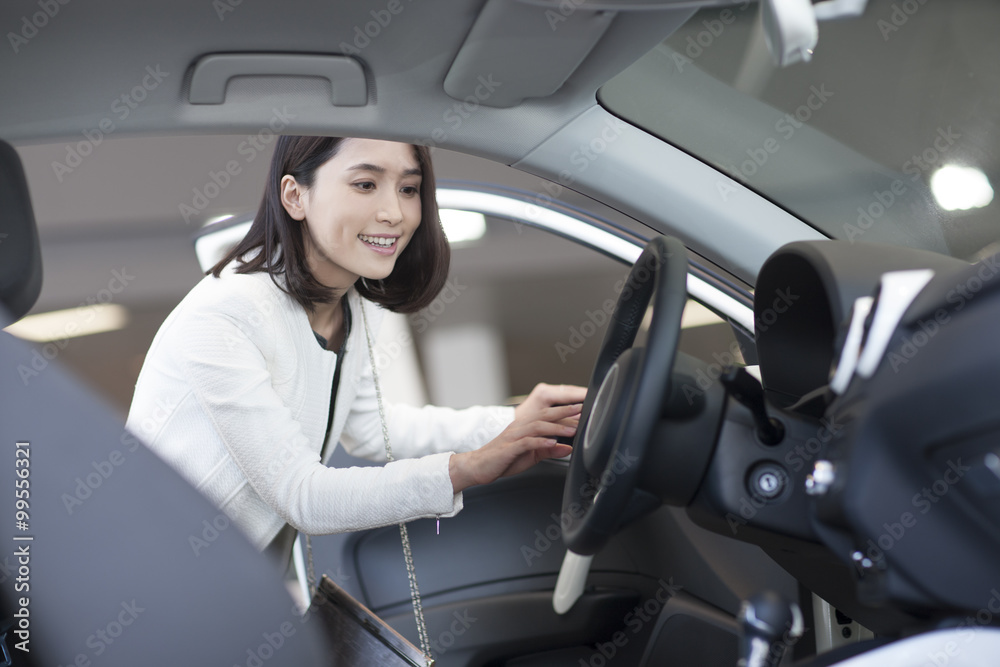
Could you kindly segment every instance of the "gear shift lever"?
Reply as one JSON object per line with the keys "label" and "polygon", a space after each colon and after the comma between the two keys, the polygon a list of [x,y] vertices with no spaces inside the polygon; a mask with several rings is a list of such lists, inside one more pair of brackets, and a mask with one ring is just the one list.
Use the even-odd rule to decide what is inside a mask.
{"label": "gear shift lever", "polygon": [[798,605],[790,603],[773,591],[763,591],[752,596],[742,604],[738,618],[742,636],[738,667],[776,667],[780,663],[785,650],[801,637],[803,630],[803,619]]}

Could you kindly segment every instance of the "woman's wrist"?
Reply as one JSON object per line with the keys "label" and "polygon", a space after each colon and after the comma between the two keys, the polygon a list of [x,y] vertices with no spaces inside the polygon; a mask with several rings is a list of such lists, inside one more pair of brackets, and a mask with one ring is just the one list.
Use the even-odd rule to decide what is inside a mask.
{"label": "woman's wrist", "polygon": [[453,453],[449,460],[449,473],[452,483],[453,489],[453,493],[458,493],[475,484],[471,469],[471,457],[474,452]]}

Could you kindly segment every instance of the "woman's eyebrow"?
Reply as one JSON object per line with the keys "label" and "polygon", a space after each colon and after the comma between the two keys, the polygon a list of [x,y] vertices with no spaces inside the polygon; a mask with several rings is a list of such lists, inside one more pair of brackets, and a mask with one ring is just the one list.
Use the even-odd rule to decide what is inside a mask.
{"label": "woman's eyebrow", "polygon": [[[385,168],[381,166],[368,163],[359,163],[348,168],[347,171],[368,171],[381,174],[386,172]],[[422,170],[418,167],[412,167],[403,171],[402,176],[422,176]]]}

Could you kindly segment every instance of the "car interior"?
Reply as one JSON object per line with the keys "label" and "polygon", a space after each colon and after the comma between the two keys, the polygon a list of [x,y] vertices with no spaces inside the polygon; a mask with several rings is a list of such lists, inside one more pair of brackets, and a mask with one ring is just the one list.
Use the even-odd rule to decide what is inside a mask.
{"label": "car interior", "polygon": [[[453,248],[449,279],[438,298],[419,314],[387,316],[374,350],[389,401],[455,407],[518,403],[538,381],[588,387],[573,455],[465,492],[464,509],[451,519],[411,521],[409,533],[435,666],[638,665],[986,665],[1000,649],[1000,418],[997,411],[1000,247],[991,182],[1000,178],[1000,91],[993,34],[1000,5],[974,0],[934,3],[917,0],[378,0],[347,3],[158,2],[19,0],[0,8],[8,44],[0,68],[11,89],[0,101],[0,417],[10,506],[0,510],[0,665],[336,665],[338,636],[306,600],[304,539],[296,542],[297,587],[285,586],[281,566],[256,550],[230,520],[123,426],[138,372],[155,331],[178,302],[246,232],[254,215],[276,135],[308,134],[387,139],[432,147],[442,224]],[[311,537],[314,568],[416,645],[418,637],[398,528]],[[332,467],[375,465],[337,450]]]}

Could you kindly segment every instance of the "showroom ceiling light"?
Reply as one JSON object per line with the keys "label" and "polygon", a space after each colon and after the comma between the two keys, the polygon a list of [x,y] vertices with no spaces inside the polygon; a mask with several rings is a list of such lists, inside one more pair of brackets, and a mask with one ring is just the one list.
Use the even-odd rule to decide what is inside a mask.
{"label": "showroom ceiling light", "polygon": [[486,230],[486,224],[485,217],[482,213],[470,211],[446,208],[441,208],[439,212],[444,232],[450,243],[470,242],[482,238]]}
{"label": "showroom ceiling light", "polygon": [[235,217],[234,214],[223,214],[225,215],[220,215],[207,220],[203,225],[203,228],[213,224],[217,224],[226,221]]}
{"label": "showroom ceiling light", "polygon": [[38,342],[48,342],[122,329],[128,322],[128,310],[122,306],[117,304],[96,304],[88,306],[84,306],[29,315],[3,330],[22,339]]}
{"label": "showroom ceiling light", "polygon": [[980,169],[955,165],[945,165],[931,176],[930,185],[933,196],[942,209],[950,211],[985,207],[993,200],[994,192],[988,178]]}

